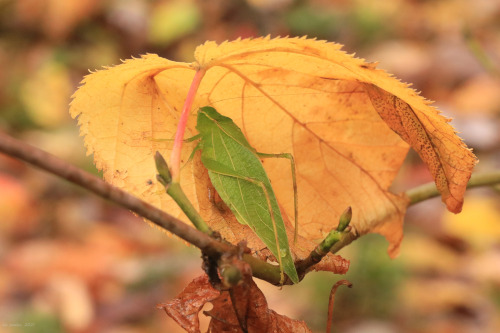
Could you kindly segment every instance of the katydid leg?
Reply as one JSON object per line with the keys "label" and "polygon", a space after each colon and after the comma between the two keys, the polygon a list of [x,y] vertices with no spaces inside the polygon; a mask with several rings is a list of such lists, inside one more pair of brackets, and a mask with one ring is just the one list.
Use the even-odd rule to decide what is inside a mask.
{"label": "katydid leg", "polygon": [[297,241],[298,229],[298,197],[297,193],[296,172],[294,159],[292,154],[288,153],[284,153],[272,154],[256,152],[259,157],[266,158],[286,158],[290,160],[291,164],[291,171],[293,184],[294,200],[294,221],[295,225],[294,236],[294,243],[298,242]]}
{"label": "katydid leg", "polygon": [[[182,165],[181,170],[185,166],[190,162],[191,162],[194,157],[195,153],[199,150],[200,150],[200,147],[197,145],[193,150],[190,155],[188,159],[184,165]],[[192,142],[201,138],[201,137],[200,133],[189,138],[183,140],[184,143],[188,143]],[[174,141],[174,139],[160,139],[150,138],[151,141],[156,142],[167,142]]]}

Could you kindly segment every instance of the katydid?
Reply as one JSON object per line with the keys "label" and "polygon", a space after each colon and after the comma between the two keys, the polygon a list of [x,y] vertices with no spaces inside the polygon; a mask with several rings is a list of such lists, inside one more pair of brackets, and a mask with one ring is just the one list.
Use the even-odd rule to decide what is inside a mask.
{"label": "katydid", "polygon": [[259,157],[283,157],[291,160],[294,189],[295,209],[295,232],[297,232],[297,202],[295,172],[293,160],[291,154],[268,154],[258,153],[249,143],[240,129],[231,119],[220,114],[213,107],[202,107],[198,112],[197,124],[198,136],[200,140],[195,150],[201,149],[201,161],[208,170],[209,176],[213,185],[224,202],[232,211],[239,222],[247,225],[256,233],[278,260],[280,267],[283,282],[285,272],[294,283],[298,283],[298,277],[290,250],[284,223],[278,204],[269,179],[264,169]]}

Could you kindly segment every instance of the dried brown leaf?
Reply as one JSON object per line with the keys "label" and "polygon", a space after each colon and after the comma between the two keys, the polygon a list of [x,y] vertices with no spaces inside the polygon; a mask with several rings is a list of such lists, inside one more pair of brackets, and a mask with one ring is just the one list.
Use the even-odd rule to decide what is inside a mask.
{"label": "dried brown leaf", "polygon": [[250,332],[268,333],[305,332],[311,332],[303,321],[297,321],[281,315],[268,308],[267,302],[264,295],[253,281],[250,268],[248,264],[239,260],[228,260],[238,267],[243,276],[239,284],[233,287],[228,291],[218,291],[212,287],[206,275],[196,278],[184,289],[180,295],[170,302],[159,304],[158,307],[164,309],[169,316],[188,332],[196,333],[200,332],[198,314],[207,302],[211,302],[213,306],[212,310],[203,313],[212,318],[207,331],[212,332],[243,332],[242,325]]}
{"label": "dried brown leaf", "polygon": [[219,296],[220,292],[211,286],[207,276],[203,275],[195,279],[174,299],[168,302],[164,303],[158,305],[158,308],[164,309],[167,314],[172,318],[183,328],[188,332],[193,333],[200,333],[198,313],[206,303],[215,299]]}
{"label": "dried brown leaf", "polygon": [[247,263],[240,263],[248,268],[241,270],[247,273],[244,274],[242,283],[234,287],[229,291],[222,292],[220,296],[213,301],[213,309],[204,313],[212,318],[209,327],[209,332],[233,332],[238,333],[243,332],[242,325],[250,333],[265,333],[310,332],[305,323],[306,322],[294,320],[278,314],[269,308],[264,295],[257,286],[253,280]]}

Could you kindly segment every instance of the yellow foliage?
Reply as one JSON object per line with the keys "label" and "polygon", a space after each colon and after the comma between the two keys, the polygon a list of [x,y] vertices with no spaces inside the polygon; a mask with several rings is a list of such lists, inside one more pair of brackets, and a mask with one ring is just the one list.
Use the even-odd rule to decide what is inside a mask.
{"label": "yellow foliage", "polygon": [[[379,232],[391,242],[390,255],[396,255],[402,238],[402,224],[408,201],[404,195],[390,193],[389,188],[403,161],[410,145],[418,152],[430,169],[449,209],[455,212],[460,211],[465,187],[475,163],[475,157],[456,135],[448,121],[410,88],[371,64],[342,52],[341,45],[303,38],[258,38],[221,43],[208,42],[197,47],[193,64],[171,62],[154,55],[147,55],[87,76],[82,87],[75,93],[71,108],[72,117],[78,117],[89,153],[93,153],[97,166],[104,170],[105,179],[172,213],[179,214],[178,210],[156,184],[153,154],[157,150],[168,157],[172,143],[156,142],[150,138],[173,138],[188,88],[196,70],[202,68],[206,70],[192,109],[211,104],[221,113],[231,118],[241,127],[249,142],[260,152],[272,153],[291,152],[295,157],[298,183],[300,236],[309,241],[321,240],[337,223],[339,216],[348,205],[353,207],[352,226],[360,233]],[[238,241],[239,227],[228,218],[221,218],[208,199],[208,178],[202,165],[195,160],[183,169],[181,183],[188,196],[216,230],[222,230],[224,236]],[[293,197],[288,162],[267,159],[263,162],[279,201],[288,217],[293,218]],[[195,135],[195,116],[194,112],[188,122],[188,131]],[[184,146],[184,159],[190,154],[192,146]]]}

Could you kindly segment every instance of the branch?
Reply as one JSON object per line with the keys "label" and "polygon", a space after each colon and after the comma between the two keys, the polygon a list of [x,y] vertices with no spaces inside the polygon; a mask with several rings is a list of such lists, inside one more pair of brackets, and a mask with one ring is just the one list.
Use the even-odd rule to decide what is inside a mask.
{"label": "branch", "polygon": [[[467,189],[483,186],[492,186],[496,191],[500,186],[500,170],[493,171],[477,173],[472,175],[467,185]],[[410,200],[409,206],[434,197],[441,196],[437,189],[434,182],[430,182],[428,183],[409,190],[405,193]],[[344,233],[340,239],[333,246],[330,251],[333,253],[339,252],[338,251],[360,237],[361,235],[352,232],[350,233]]]}
{"label": "branch", "polygon": [[[99,178],[72,165],[50,154],[0,132],[0,152],[4,153],[17,158],[82,187],[105,199],[109,200],[149,220],[157,226],[174,234],[197,247],[205,254],[215,256],[230,252],[237,253],[238,247],[213,239],[208,235],[189,226],[180,220],[141,200],[105,182]],[[279,285],[281,277],[279,267],[264,262],[246,253],[242,258],[251,266],[254,276],[275,285]]]}
{"label": "branch", "polygon": [[[439,196],[440,194],[437,189],[434,182],[432,182],[416,187],[407,191],[406,194],[410,200],[410,205],[412,205],[431,198]],[[472,175],[467,185],[468,189],[481,186],[500,184],[500,170],[493,171],[479,173],[476,173]]]}
{"label": "branch", "polygon": [[[238,249],[236,246],[216,240],[208,235],[189,226],[180,220],[137,198],[105,182],[101,179],[74,166],[50,154],[0,132],[0,151],[6,154],[24,161],[86,189],[101,197],[121,206],[149,220],[157,226],[174,234],[197,247],[205,254],[215,256],[228,252],[237,253]],[[248,254],[244,254],[243,259],[250,264],[254,276],[275,285],[279,285],[281,280],[279,267],[265,262]],[[410,205],[441,195],[432,182],[407,191],[406,195],[410,198]],[[500,170],[473,174],[466,188],[500,184]],[[343,232],[329,252],[335,253],[359,237],[355,231]],[[325,252],[321,249],[318,253]]]}

